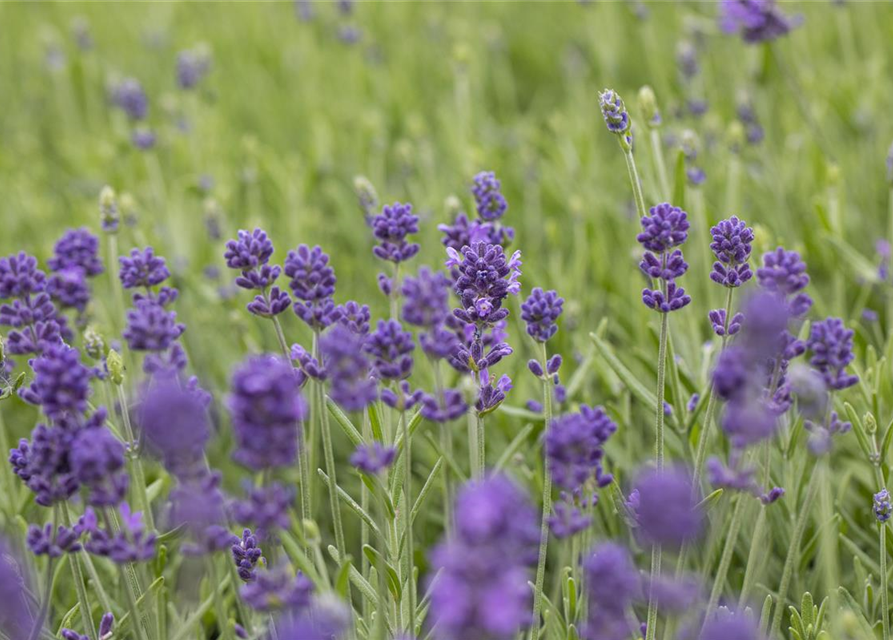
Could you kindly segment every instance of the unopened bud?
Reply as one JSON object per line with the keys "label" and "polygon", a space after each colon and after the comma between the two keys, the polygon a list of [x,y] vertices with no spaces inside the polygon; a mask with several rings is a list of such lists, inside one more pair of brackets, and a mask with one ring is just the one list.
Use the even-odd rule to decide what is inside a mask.
{"label": "unopened bud", "polygon": [[109,377],[112,383],[120,386],[124,380],[124,372],[125,370],[123,360],[118,352],[114,350],[110,350],[106,358],[106,365],[109,373]]}
{"label": "unopened bud", "polygon": [[106,350],[106,345],[103,335],[92,325],[85,330],[84,335],[85,350],[88,356],[95,360],[101,360],[105,354]]}
{"label": "unopened bud", "polygon": [[108,233],[117,233],[120,219],[117,202],[114,190],[109,186],[104,186],[100,193],[99,204],[102,230]]}
{"label": "unopened bud", "polygon": [[376,214],[379,206],[378,195],[373,184],[364,176],[356,176],[354,179],[354,190],[356,194],[359,206],[363,214],[367,219]]}
{"label": "unopened bud", "polygon": [[646,124],[649,128],[658,128],[662,122],[661,115],[657,103],[655,94],[653,90],[650,86],[646,85],[639,90],[638,97],[638,102],[639,108],[645,120]]}
{"label": "unopened bud", "polygon": [[727,134],[729,148],[732,153],[739,153],[744,144],[746,137],[744,126],[739,120],[734,120],[729,126]]}

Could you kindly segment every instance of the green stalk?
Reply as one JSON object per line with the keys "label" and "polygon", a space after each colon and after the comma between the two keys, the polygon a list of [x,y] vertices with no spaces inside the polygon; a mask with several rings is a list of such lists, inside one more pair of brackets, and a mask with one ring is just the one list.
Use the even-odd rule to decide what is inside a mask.
{"label": "green stalk", "polygon": [[34,620],[32,629],[29,636],[29,640],[38,640],[42,630],[51,605],[51,599],[53,588],[53,571],[55,563],[55,559],[50,556],[47,562],[47,566],[45,578],[45,595],[39,611],[38,615]]}
{"label": "green stalk", "polygon": [[[91,613],[91,608],[80,563],[81,561],[80,554],[73,554],[69,559],[78,600],[80,612],[85,631],[93,638],[97,637],[97,630],[93,621]],[[73,520],[68,505],[67,501],[60,501],[63,519],[69,527],[73,525]]]}
{"label": "green stalk", "polygon": [[[893,248],[893,185],[891,185],[888,194],[888,240]],[[893,295],[888,288],[887,297],[887,319],[888,331],[887,333],[888,337],[893,334]]]}
{"label": "green stalk", "polygon": [[[540,628],[546,563],[549,532],[548,521],[551,510],[552,479],[548,464],[544,462],[544,479],[542,500],[543,504],[540,535],[540,542],[535,585],[533,617],[530,640],[537,640]],[[543,394],[544,430],[548,429],[552,419],[552,394],[549,379],[542,380]],[[548,360],[547,343],[541,342],[541,355],[544,369]]]}
{"label": "green stalk", "polygon": [[637,171],[632,149],[622,141],[621,136],[621,148],[623,149],[630,181],[638,214],[640,218],[647,215],[643,194]]}
{"label": "green stalk", "polygon": [[772,620],[770,636],[774,638],[778,637],[785,608],[785,603],[792,578],[794,565],[799,555],[801,540],[808,521],[810,505],[815,496],[818,484],[817,471],[820,465],[816,464],[813,469],[810,479],[807,485],[807,492],[800,510],[794,530],[792,534],[777,596],[777,600]]}
{"label": "green stalk", "polygon": [[214,605],[218,623],[219,631],[223,640],[233,640],[233,635],[229,625],[226,610],[222,596],[223,583],[218,578],[218,574],[213,556],[208,556],[206,560],[209,569],[210,577],[212,582],[211,587],[213,591]]}
{"label": "green stalk", "polygon": [[885,534],[885,524],[879,521],[878,525],[879,537],[880,569],[881,610],[882,620],[883,640],[890,640],[889,621],[888,579],[887,566],[887,558]]}
{"label": "green stalk", "polygon": [[473,477],[478,480],[483,479],[485,467],[485,429],[483,416],[472,409],[472,413],[474,417],[475,431],[475,436],[477,444],[477,450],[476,465],[474,471]]}
{"label": "green stalk", "polygon": [[[132,627],[135,631],[135,634],[139,640],[149,640],[138,610],[134,596],[129,586],[124,589],[132,623]],[[128,582],[128,576],[126,570],[125,565],[119,565],[122,579]]]}
{"label": "green stalk", "polygon": [[649,600],[646,623],[647,624],[646,635],[646,640],[653,640],[657,637],[656,632],[656,626],[658,611],[658,604],[654,597],[653,590],[653,585],[656,577],[660,575],[661,569],[662,551],[660,545],[654,545],[652,548],[650,575],[651,579],[649,587]]}
{"label": "green stalk", "polygon": [[409,614],[407,622],[407,630],[412,636],[415,632],[414,625],[416,613],[414,570],[414,542],[411,513],[413,502],[411,487],[411,442],[405,410],[401,410],[401,419],[404,447],[404,501],[406,548],[406,574],[405,578],[407,585],[408,594]]}
{"label": "green stalk", "polygon": [[661,192],[661,196],[665,201],[669,201],[671,194],[670,186],[660,138],[660,133],[658,129],[651,129],[649,134],[653,159],[656,172]]}
{"label": "green stalk", "polygon": [[705,623],[710,617],[718,603],[722,590],[725,585],[727,575],[737,541],[745,506],[745,493],[739,492],[736,498],[736,504],[731,521],[729,525],[721,559],[715,577],[709,600],[705,612]]}
{"label": "green stalk", "polygon": [[[150,502],[148,497],[145,476],[140,456],[136,453],[130,455],[134,477],[135,490],[149,530],[156,530]],[[118,399],[121,409],[122,421],[128,441],[128,450],[135,445],[135,435],[129,415],[127,399],[122,385],[116,385]]]}
{"label": "green stalk", "polygon": [[[762,544],[763,532],[767,521],[766,510],[767,506],[761,503],[759,515],[753,533],[744,577],[738,603],[739,609],[743,609],[747,602],[750,590],[754,581],[754,574],[757,568],[758,559],[768,551]],[[766,440],[763,444],[764,467],[763,472],[763,486],[768,487],[770,479],[770,441]]]}
{"label": "green stalk", "polygon": [[[452,495],[450,479],[450,470],[448,465],[444,465],[442,484],[444,519],[444,529],[448,535],[451,530],[452,510]],[[444,396],[443,392],[444,388],[440,361],[432,359],[435,393],[438,399],[438,403],[443,407],[444,401]],[[441,447],[446,455],[452,456],[452,435],[449,423],[441,423],[439,427]]]}

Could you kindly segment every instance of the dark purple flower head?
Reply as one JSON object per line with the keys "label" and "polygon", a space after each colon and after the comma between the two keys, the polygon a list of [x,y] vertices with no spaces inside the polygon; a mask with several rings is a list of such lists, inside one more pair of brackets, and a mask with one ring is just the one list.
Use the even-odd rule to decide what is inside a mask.
{"label": "dark purple flower head", "polygon": [[717,457],[710,457],[706,463],[706,469],[709,482],[713,487],[728,490],[741,491],[757,495],[762,490],[754,478],[756,469],[751,466],[744,466],[740,468],[728,467]]}
{"label": "dark purple flower head", "polygon": [[642,294],[643,303],[648,307],[662,313],[667,313],[678,310],[688,305],[691,301],[691,297],[686,294],[684,288],[678,286],[673,280],[667,283],[667,291],[665,293],[657,289],[652,290],[647,288],[643,289]]}
{"label": "dark purple flower head", "polygon": [[370,365],[363,353],[363,340],[343,326],[335,325],[320,338],[320,351],[328,377],[331,382],[330,395],[333,401],[348,411],[360,411],[378,397],[375,379],[371,376]]}
{"label": "dark purple flower head", "polygon": [[187,90],[195,88],[210,71],[211,67],[211,56],[210,51],[207,46],[199,45],[193,48],[181,51],[177,54],[176,67],[177,82],[180,88]]}
{"label": "dark purple flower head", "polygon": [[160,300],[146,297],[135,300],[134,307],[127,311],[127,326],[122,334],[131,350],[158,352],[167,351],[185,330],[185,325],[176,322],[176,312],[166,310]]}
{"label": "dark purple flower head", "polygon": [[436,360],[440,360],[446,358],[450,358],[455,355],[461,350],[463,346],[457,334],[443,326],[438,326],[430,331],[419,333],[419,342],[424,353],[430,358]]}
{"label": "dark purple flower head", "polygon": [[59,558],[65,553],[71,553],[80,551],[82,547],[79,541],[81,536],[77,528],[73,529],[64,526],[60,526],[54,530],[52,524],[48,523],[42,528],[35,525],[30,525],[26,537],[26,542],[29,549],[34,555],[46,555],[52,558]]}
{"label": "dark purple flower head", "polygon": [[355,467],[364,473],[370,475],[375,475],[383,471],[392,465],[396,457],[397,451],[395,447],[389,446],[384,446],[379,442],[376,441],[368,445],[359,445],[350,458],[350,463]]}
{"label": "dark purple flower head", "polygon": [[859,380],[858,376],[846,373],[846,368],[855,358],[853,351],[853,341],[854,331],[846,328],[841,319],[837,318],[829,318],[812,324],[807,346],[812,355],[810,362],[822,375],[828,388],[832,390],[840,390],[855,385]]}
{"label": "dark purple flower head", "polygon": [[131,120],[142,120],[147,116],[148,110],[148,99],[139,81],[133,78],[126,78],[117,83],[112,92],[112,98],[114,103],[118,108],[122,109]]}
{"label": "dark purple flower head", "polygon": [[153,148],[157,140],[157,137],[154,131],[145,126],[134,129],[131,135],[131,143],[138,149],[145,151]]}
{"label": "dark purple flower head", "polygon": [[399,322],[395,320],[379,320],[376,331],[370,334],[363,344],[363,350],[370,356],[374,375],[381,381],[406,379],[410,374],[413,366],[412,352],[415,347],[411,333],[403,330]]}
{"label": "dark purple flower head", "polygon": [[76,266],[62,268],[49,278],[46,291],[61,308],[68,308],[75,309],[80,312],[84,311],[90,299],[90,290],[84,269]]}
{"label": "dark purple flower head", "polygon": [[256,227],[252,232],[245,230],[238,231],[238,238],[227,242],[224,257],[229,268],[240,270],[243,274],[235,281],[238,286],[248,289],[264,289],[273,283],[279,276],[281,269],[277,266],[269,266],[268,262],[274,250],[272,242],[264,231]]}
{"label": "dark purple flower head", "polygon": [[290,524],[289,512],[293,504],[295,496],[293,489],[274,482],[264,487],[246,488],[246,498],[234,502],[232,506],[233,517],[238,523],[254,525],[256,533],[259,539],[271,539],[277,530],[287,530]]}
{"label": "dark purple flower head", "polygon": [[420,389],[412,390],[408,381],[402,380],[394,389],[388,388],[381,389],[381,399],[384,404],[399,411],[404,411],[410,409],[423,400],[425,393]]}
{"label": "dark purple flower head", "polygon": [[221,474],[204,470],[198,476],[184,480],[171,492],[172,509],[171,513],[172,525],[185,527],[190,539],[181,549],[188,555],[199,555],[212,553],[230,548],[239,541],[227,528],[226,499],[220,488]]}
{"label": "dark purple flower head", "polygon": [[146,531],[141,512],[132,512],[127,502],[120,504],[119,513],[120,530],[112,531],[100,525],[95,511],[89,506],[79,523],[80,528],[89,534],[89,539],[84,546],[89,553],[102,557],[107,557],[117,564],[151,561],[155,555],[156,533]]}
{"label": "dark purple flower head", "polygon": [[677,548],[686,541],[697,537],[701,529],[701,516],[695,509],[696,504],[693,499],[691,477],[686,471],[678,468],[669,468],[661,470],[647,470],[640,475],[635,486],[635,490],[629,496],[628,506],[635,516],[639,531],[644,541]]}
{"label": "dark purple flower head", "polygon": [[48,507],[61,500],[66,500],[76,493],[79,486],[70,464],[69,455],[74,434],[72,430],[61,427],[48,427],[44,425],[39,425],[32,431],[31,440],[21,439],[18,447],[10,451],[9,461],[15,474],[22,480],[35,495],[35,503]]}
{"label": "dark purple flower head", "polygon": [[637,235],[637,239],[646,249],[658,254],[663,254],[685,242],[688,235],[689,224],[686,212],[668,203],[661,203],[650,209],[648,216],[644,216],[641,220],[643,232]]}
{"label": "dark purple flower head", "polygon": [[553,535],[558,539],[563,539],[568,538],[587,529],[592,524],[592,516],[588,514],[584,514],[579,507],[567,501],[561,500],[553,504],[553,513],[548,519],[548,525]]}
{"label": "dark purple flower head", "polygon": [[774,40],[788,33],[802,21],[799,17],[792,18],[782,13],[778,8],[775,0],[721,0],[720,28],[726,33],[732,34],[736,33],[740,35],[745,42],[750,44]]}
{"label": "dark purple flower head", "polygon": [[443,273],[433,271],[425,266],[420,269],[417,277],[407,277],[404,281],[402,287],[403,300],[402,317],[405,322],[412,325],[429,328],[438,326],[445,320],[449,313],[448,301],[450,281]]}
{"label": "dark purple flower head", "polygon": [[641,589],[638,573],[628,553],[623,547],[611,542],[602,542],[583,562],[583,570],[589,594],[589,616],[584,629],[584,637],[588,640],[628,640],[633,633],[626,615],[627,610],[640,596]]}
{"label": "dark purple flower head", "polygon": [[742,323],[744,319],[744,315],[740,312],[736,313],[727,321],[727,314],[725,309],[718,309],[709,311],[708,316],[714,332],[717,336],[731,336],[736,334],[740,331]]}
{"label": "dark purple flower head", "polygon": [[520,252],[516,251],[508,260],[501,246],[482,243],[478,243],[473,246],[463,247],[461,256],[454,250],[448,249],[449,258],[447,267],[457,267],[459,274],[454,286],[463,307],[454,310],[454,315],[460,320],[469,324],[493,324],[505,318],[509,311],[501,306],[509,293],[516,294],[520,291]]}
{"label": "dark purple flower head", "polygon": [[[270,318],[280,314],[289,308],[291,300],[288,294],[277,286],[273,286],[267,295],[258,294],[247,306],[248,311],[255,315],[266,318]],[[272,271],[277,271],[279,267],[274,267]],[[266,266],[261,269],[265,270],[269,268]]]}
{"label": "dark purple flower head", "polygon": [[370,329],[370,322],[371,314],[368,305],[363,305],[351,300],[344,304],[338,306],[337,311],[339,317],[338,322],[357,335],[364,336],[368,334]]}
{"label": "dark purple flower head", "polygon": [[257,577],[256,567],[258,563],[265,564],[262,551],[258,544],[257,538],[253,535],[251,530],[246,528],[243,531],[242,537],[235,540],[232,545],[231,550],[233,560],[237,568],[238,574],[241,580],[245,582],[253,582]]}
{"label": "dark purple flower head", "polygon": [[879,522],[883,523],[890,519],[891,513],[893,513],[893,504],[891,504],[890,495],[886,488],[873,495],[873,511],[876,518]]}
{"label": "dark purple flower head", "polygon": [[461,392],[455,389],[448,388],[442,390],[442,394],[426,395],[422,398],[421,414],[426,419],[438,423],[445,423],[457,419],[467,413],[468,407]]}
{"label": "dark purple flower head", "polygon": [[47,261],[47,265],[51,271],[58,271],[70,267],[81,267],[87,276],[91,277],[102,273],[104,269],[102,262],[98,255],[99,249],[98,238],[85,227],[77,229],[68,229],[56,243],[54,249],[54,256]]}
{"label": "dark purple flower head", "polygon": [[475,404],[475,408],[479,416],[483,416],[493,411],[499,407],[505,399],[507,394],[513,387],[510,376],[504,374],[494,381],[490,377],[487,369],[483,368],[480,372],[480,387],[477,400]]}
{"label": "dark purple flower head", "polygon": [[710,619],[704,625],[700,635],[701,640],[763,640],[764,637],[752,616],[747,613],[741,612],[719,611]]}
{"label": "dark purple flower head", "polygon": [[240,595],[247,605],[257,611],[266,612],[277,611],[300,612],[307,608],[310,604],[313,591],[313,583],[300,572],[293,577],[283,570],[263,571],[257,574],[257,579],[242,586],[240,590]]}
{"label": "dark purple flower head", "polygon": [[119,277],[124,288],[148,288],[159,284],[171,276],[164,258],[155,255],[153,247],[147,247],[142,250],[132,249],[129,257],[125,256],[119,257],[120,268]]}
{"label": "dark purple flower head", "polygon": [[668,281],[678,278],[685,274],[688,269],[689,264],[685,261],[681,250],[677,249],[671,253],[659,257],[649,251],[645,252],[639,266],[643,273],[651,278],[660,279]]}
{"label": "dark purple flower head", "polygon": [[181,384],[175,376],[157,375],[144,387],[137,415],[137,421],[150,451],[160,458],[167,469],[178,476],[187,475],[196,471],[202,460],[205,446],[210,436],[210,431],[205,398]]}
{"label": "dark purple flower head", "polygon": [[37,268],[37,259],[23,252],[6,257],[0,258],[0,299],[19,298],[43,291],[46,285],[46,275]]}
{"label": "dark purple flower head", "polygon": [[334,270],[329,264],[329,257],[318,245],[312,249],[302,243],[296,250],[289,252],[285,261],[284,272],[290,279],[289,285],[295,298],[294,309],[296,314],[313,329],[318,330],[329,326],[338,319],[338,312],[331,298],[334,293],[336,280]]}
{"label": "dark purple flower head", "polygon": [[823,455],[827,453],[831,450],[835,436],[842,435],[849,432],[852,428],[852,424],[849,422],[842,421],[836,412],[832,411],[825,421],[818,423],[808,420],[804,421],[804,427],[809,432],[808,447],[811,453],[817,456]]}
{"label": "dark purple flower head", "polygon": [[28,388],[20,390],[20,394],[26,401],[40,405],[47,416],[54,420],[61,420],[67,417],[72,418],[84,413],[87,408],[87,400],[91,394],[90,383],[92,372],[81,363],[79,353],[76,349],[61,344],[48,349],[31,363],[34,371],[34,380]]}
{"label": "dark purple flower head", "polygon": [[484,171],[479,173],[475,176],[472,191],[475,201],[478,214],[482,219],[489,221],[497,220],[504,215],[508,207],[506,200],[501,192],[501,184],[493,172]]}
{"label": "dark purple flower head", "polygon": [[307,407],[299,389],[299,380],[293,367],[280,358],[271,356],[257,356],[248,359],[235,370],[232,377],[231,392],[227,399],[227,406],[230,412],[237,443],[237,449],[233,456],[236,461],[256,471],[269,468],[291,466],[297,458],[301,435],[300,422],[306,418]]}
{"label": "dark purple flower head", "polygon": [[416,243],[410,243],[405,239],[411,234],[418,233],[418,225],[419,217],[412,214],[412,205],[395,202],[392,206],[385,205],[381,213],[373,217],[371,221],[373,234],[380,244],[373,248],[373,253],[380,259],[397,263],[407,261],[418,253],[420,246]]}
{"label": "dark purple flower head", "polygon": [[556,322],[563,310],[564,300],[558,296],[557,292],[553,290],[544,292],[542,288],[537,287],[532,290],[531,295],[521,304],[521,317],[527,324],[527,333],[538,342],[545,342],[555,335],[558,329]]}
{"label": "dark purple flower head", "polygon": [[88,490],[86,503],[95,506],[115,506],[125,498],[130,481],[125,468],[125,446],[104,426],[81,429],[73,439],[69,459],[72,471],[80,484]]}
{"label": "dark purple flower head", "polygon": [[13,550],[4,539],[0,537],[0,629],[11,638],[27,638],[33,627],[31,601],[26,595],[29,591],[24,567]]}
{"label": "dark purple flower head", "polygon": [[734,216],[719,223],[711,228],[712,240],[710,247],[717,259],[713,266],[710,276],[713,281],[727,287],[738,287],[751,279],[753,275],[748,262],[752,249],[752,244],[754,237],[753,230],[746,226],[745,222]]}
{"label": "dark purple flower head", "polygon": [[604,455],[603,447],[608,438],[616,431],[616,424],[609,418],[601,407],[592,408],[582,405],[579,413],[572,413],[553,419],[545,435],[544,451],[553,480],[559,486],[569,490],[579,489],[592,477],[598,486],[604,486],[613,479],[610,475],[603,474],[601,462]]}
{"label": "dark purple flower head", "polygon": [[507,246],[513,241],[515,233],[514,229],[495,222],[491,222],[474,219],[470,220],[465,213],[457,213],[453,225],[442,224],[437,227],[443,234],[441,241],[445,247],[461,252],[462,248],[467,245],[471,246],[479,242]]}
{"label": "dark purple flower head", "polygon": [[599,94],[599,103],[604,120],[609,131],[616,134],[626,134],[630,131],[631,122],[626,108],[624,102],[616,92],[610,89],[606,89]]}
{"label": "dark purple flower head", "polygon": [[764,289],[771,292],[777,292],[785,296],[790,296],[803,290],[809,282],[809,277],[806,273],[806,265],[802,260],[797,252],[786,250],[782,247],[778,247],[775,251],[767,253],[763,256],[763,266],[757,269],[757,278],[760,286]]}

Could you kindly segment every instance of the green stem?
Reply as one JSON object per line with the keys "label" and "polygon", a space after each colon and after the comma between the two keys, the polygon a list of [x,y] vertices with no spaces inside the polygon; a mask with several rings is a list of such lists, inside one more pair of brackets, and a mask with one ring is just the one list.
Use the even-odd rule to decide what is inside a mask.
{"label": "green stem", "polygon": [[652,548],[649,593],[649,599],[646,623],[646,640],[653,640],[657,637],[656,632],[656,626],[658,611],[658,603],[654,597],[653,588],[656,579],[660,574],[661,570],[662,550],[660,545],[654,545]]}
{"label": "green stem", "polygon": [[484,475],[485,465],[485,427],[483,417],[472,409],[474,414],[475,430],[475,434],[477,445],[477,456],[474,477],[477,479],[482,479]]}
{"label": "green stem", "polygon": [[[85,630],[92,639],[98,637],[96,628],[91,615],[92,608],[91,608],[80,563],[81,562],[80,553],[76,554],[72,554],[69,559],[78,600],[80,613]],[[68,526],[72,526],[73,522],[67,501],[60,501],[63,519]]]}
{"label": "green stem", "polygon": [[[129,586],[124,589],[126,597],[132,625],[135,634],[139,640],[149,640],[143,625],[143,621],[139,614],[135,598]],[[129,579],[124,565],[119,565],[121,573],[122,579],[126,581]]]}
{"label": "green stem", "polygon": [[[448,536],[451,530],[452,508],[452,495],[449,464],[444,466],[442,484],[444,520],[444,528]],[[441,409],[444,403],[444,387],[440,361],[432,359],[435,392]],[[441,447],[445,455],[452,456],[452,435],[449,422],[439,424]]]}
{"label": "green stem", "polygon": [[740,595],[738,602],[739,609],[743,609],[748,601],[748,597],[754,581],[754,572],[756,571],[758,558],[761,557],[766,550],[762,545],[762,541],[767,518],[765,505],[761,505],[757,521],[752,534],[751,543]]}
{"label": "green stem", "polygon": [[800,544],[808,520],[810,506],[817,490],[816,470],[820,466],[816,464],[813,469],[810,479],[807,485],[807,492],[800,509],[795,527],[792,533],[778,592],[776,605],[774,610],[770,637],[775,638],[779,637],[779,632],[785,608],[785,603],[792,578],[794,565],[799,556]]}
{"label": "green stem", "polygon": [[225,640],[233,640],[233,635],[229,623],[222,595],[223,584],[219,579],[214,557],[208,556],[207,560],[210,576],[212,582],[211,587],[213,590],[214,603],[220,636]]}
{"label": "green stem", "polygon": [[291,355],[281,324],[277,316],[273,316],[271,319],[274,326],[280,348],[287,362],[291,362]]}
{"label": "green stem", "polygon": [[890,636],[889,625],[889,613],[887,559],[885,532],[885,524],[879,522],[878,526],[879,534],[880,566],[880,577],[882,627],[883,631],[883,640],[889,640]]}
{"label": "green stem", "polygon": [[[147,528],[151,531],[155,531],[155,524],[148,496],[144,471],[141,460],[138,453],[131,453],[130,457],[134,476],[135,490],[146,521]],[[121,410],[122,421],[127,439],[128,450],[135,446],[135,435],[129,413],[127,399],[122,385],[115,385]]]}
{"label": "green stem", "polygon": [[[534,596],[533,618],[530,639],[537,640],[540,628],[546,564],[549,532],[548,521],[551,511],[552,479],[548,464],[544,462],[544,479],[542,499],[543,505],[541,523],[539,551]],[[544,431],[548,429],[552,421],[552,392],[549,379],[543,379],[543,392]],[[548,355],[546,343],[542,341],[541,346],[542,364],[545,369],[548,360]]]}
{"label": "green stem", "polygon": [[407,630],[412,636],[415,632],[414,625],[416,613],[414,570],[414,542],[411,513],[413,502],[411,486],[411,442],[405,409],[401,413],[401,418],[404,448],[404,499],[406,550],[406,573],[405,578],[408,592],[409,614],[407,622]]}
{"label": "green stem", "polygon": [[742,521],[744,511],[746,494],[741,491],[736,498],[736,505],[728,528],[724,547],[711,592],[705,612],[705,623],[710,617],[718,603],[720,596],[725,585],[727,575],[732,559]]}
{"label": "green stem", "polygon": [[[891,186],[888,193],[888,241],[893,248],[893,185]],[[886,298],[887,298],[887,316],[886,320],[888,328],[887,336],[893,335],[893,291],[888,287]]]}
{"label": "green stem", "polygon": [[669,201],[671,194],[670,185],[662,148],[659,129],[650,129],[650,138],[651,148],[654,164],[660,187],[662,200]]}
{"label": "green stem", "polygon": [[632,150],[621,142],[621,148],[623,149],[630,181],[638,214],[640,218],[647,215],[644,198]]}

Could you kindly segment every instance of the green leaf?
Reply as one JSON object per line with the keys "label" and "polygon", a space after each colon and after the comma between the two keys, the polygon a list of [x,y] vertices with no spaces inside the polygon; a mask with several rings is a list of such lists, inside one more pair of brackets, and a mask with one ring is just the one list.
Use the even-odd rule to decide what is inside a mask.
{"label": "green leaf", "polygon": [[684,152],[681,148],[677,155],[675,166],[674,186],[673,197],[672,201],[674,205],[684,210],[685,208],[685,196],[687,177],[685,167],[685,156]]}
{"label": "green leaf", "polygon": [[330,398],[326,397],[326,402],[329,412],[355,447],[365,443],[362,436],[352,423],[348,417]]}
{"label": "green leaf", "polygon": [[353,568],[351,556],[346,555],[341,562],[335,581],[335,591],[340,595],[342,599],[346,599],[348,592],[348,586],[350,575],[350,570]]}
{"label": "green leaf", "polygon": [[577,617],[577,591],[576,584],[572,575],[567,575],[565,583],[565,595],[568,605],[567,620],[569,624],[573,623]]}
{"label": "green leaf", "polygon": [[543,414],[534,412],[527,409],[505,404],[501,404],[498,409],[498,411],[512,417],[527,421],[531,421],[542,422],[544,418]]}
{"label": "green leaf", "polygon": [[[136,606],[138,613],[142,614],[148,612],[149,608],[149,601],[154,599],[156,593],[161,588],[165,581],[164,577],[157,577],[140,596],[136,601]],[[128,629],[130,625],[130,613],[128,610],[120,619],[115,621],[115,637],[126,637],[124,631]],[[227,575],[218,587],[222,591],[226,589],[231,581]],[[186,634],[182,627],[172,640],[181,640]],[[213,602],[213,595],[206,600],[208,603],[208,609],[204,609],[203,614],[208,610]],[[200,607],[204,606],[204,601]]]}
{"label": "green leaf", "polygon": [[167,479],[164,477],[154,480],[146,489],[148,499],[150,503],[154,502],[161,494],[167,484]]}
{"label": "green leaf", "polygon": [[[356,513],[379,539],[385,540],[379,528],[370,514],[363,509],[352,497],[339,486],[336,485],[337,496],[342,503]],[[331,490],[331,484],[328,476],[322,469],[318,469],[318,474],[323,480],[326,486]]]}
{"label": "green leaf", "polygon": [[770,618],[773,602],[773,598],[770,593],[764,600],[760,615],[759,628],[763,631],[764,635],[768,632],[768,628],[770,623]]}
{"label": "green leaf", "polygon": [[[502,470],[521,445],[528,437],[535,427],[533,424],[527,424],[524,428],[519,431],[502,453],[499,458],[495,466],[496,470]],[[542,416],[540,416],[540,420],[542,420]]]}
{"label": "green leaf", "polygon": [[401,600],[402,589],[397,572],[391,564],[373,547],[369,545],[363,545],[363,551],[367,558],[374,567],[384,567],[386,571],[388,586],[396,602]]}
{"label": "green leaf", "polygon": [[368,413],[372,432],[374,439],[382,443],[385,441],[383,435],[382,426],[377,404],[373,403],[368,406]]}
{"label": "green leaf", "polygon": [[292,533],[287,531],[283,531],[279,533],[282,545],[288,557],[295,566],[308,576],[308,578],[316,584],[320,584],[320,578],[315,566],[304,552],[300,545],[295,539]]}
{"label": "green leaf", "polygon": [[837,234],[827,233],[823,235],[823,239],[828,242],[833,246],[840,256],[864,282],[873,283],[879,282],[877,266],[874,265],[853,247]]}
{"label": "green leaf", "polygon": [[880,460],[882,464],[887,458],[891,442],[893,439],[893,417],[887,425],[884,432],[883,439],[880,450]]}
{"label": "green leaf", "polygon": [[717,505],[724,492],[722,488],[720,488],[713,491],[695,506],[695,510],[701,510],[705,515],[708,513]]}
{"label": "green leaf", "polygon": [[845,605],[850,608],[856,617],[864,638],[874,638],[875,636],[871,626],[864,616],[862,609],[854,599],[847,589],[842,586],[838,586],[838,593],[841,597]]}
{"label": "green leaf", "polygon": [[647,409],[654,413],[657,409],[657,400],[655,394],[645,387],[638,379],[614,354],[610,346],[601,338],[594,333],[590,333],[590,338],[603,358],[633,395],[646,405]]}
{"label": "green leaf", "polygon": [[443,458],[439,457],[428,476],[417,497],[411,511],[411,521],[414,523],[424,502],[434,485],[434,483],[443,465]]}
{"label": "green leaf", "polygon": [[844,402],[844,407],[848,417],[853,425],[853,430],[857,436],[857,440],[860,446],[867,458],[871,459],[872,450],[868,436],[865,431],[863,423],[852,405],[848,402]]}

